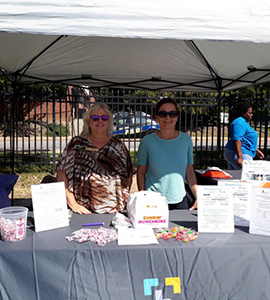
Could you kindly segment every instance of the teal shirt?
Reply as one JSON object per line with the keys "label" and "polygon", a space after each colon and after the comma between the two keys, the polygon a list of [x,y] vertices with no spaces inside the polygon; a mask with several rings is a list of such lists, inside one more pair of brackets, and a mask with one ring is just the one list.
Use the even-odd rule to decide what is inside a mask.
{"label": "teal shirt", "polygon": [[144,137],[139,145],[138,158],[138,165],[142,165],[147,166],[147,172],[146,176],[145,189],[148,190],[159,192],[167,198],[169,204],[177,203],[181,202],[186,194],[185,187],[185,178],[187,165],[193,165],[193,148],[192,141],[189,135],[179,131],[179,135],[177,138],[170,140],[165,140],[158,137],[156,133],[151,134]]}

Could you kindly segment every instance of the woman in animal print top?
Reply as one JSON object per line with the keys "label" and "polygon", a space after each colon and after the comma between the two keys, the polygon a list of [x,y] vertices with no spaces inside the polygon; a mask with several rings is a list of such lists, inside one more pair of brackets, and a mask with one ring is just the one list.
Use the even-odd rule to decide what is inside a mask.
{"label": "woman in animal print top", "polygon": [[67,202],[72,211],[79,214],[104,213],[114,213],[123,210],[127,202],[132,181],[133,169],[129,152],[123,143],[118,139],[110,135],[113,128],[113,117],[107,105],[103,103],[99,103],[94,105],[85,113],[84,120],[84,125],[81,135],[73,138],[68,144],[61,156],[56,168],[57,172],[57,180],[65,182]]}

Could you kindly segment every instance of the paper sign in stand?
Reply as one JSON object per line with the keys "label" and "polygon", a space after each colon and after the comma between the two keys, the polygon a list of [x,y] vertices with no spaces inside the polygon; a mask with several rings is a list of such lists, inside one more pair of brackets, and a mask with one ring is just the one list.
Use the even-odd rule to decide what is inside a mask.
{"label": "paper sign in stand", "polygon": [[35,224],[35,231],[37,232],[59,228],[69,226],[69,221],[67,205],[64,182],[56,182],[54,183],[50,183],[35,185],[31,185],[32,195],[32,200],[34,216]]}
{"label": "paper sign in stand", "polygon": [[218,184],[220,186],[225,186],[232,191],[232,197],[234,213],[234,225],[237,226],[242,226],[249,227],[250,217],[251,208],[252,190],[252,184],[236,181],[229,181],[223,180],[225,181],[219,181]]}
{"label": "paper sign in stand", "polygon": [[253,187],[253,195],[251,207],[251,215],[249,233],[254,234],[270,236],[270,189],[268,188]]}
{"label": "paper sign in stand", "polygon": [[232,191],[225,186],[199,186],[198,184],[197,190],[198,212],[198,232],[203,233],[234,233],[234,215],[233,210]]}

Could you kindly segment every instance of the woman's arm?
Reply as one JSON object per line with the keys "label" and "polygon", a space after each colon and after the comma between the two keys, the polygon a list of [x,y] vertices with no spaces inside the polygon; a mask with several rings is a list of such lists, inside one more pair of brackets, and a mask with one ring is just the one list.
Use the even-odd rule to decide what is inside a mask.
{"label": "woman's arm", "polygon": [[147,168],[147,166],[141,165],[138,166],[137,175],[137,182],[138,190],[141,191],[141,190],[145,190],[145,183]]}
{"label": "woman's arm", "polygon": [[67,201],[68,206],[72,209],[73,212],[80,214],[91,214],[91,212],[83,206],[77,203],[74,196],[73,192],[71,192],[68,188],[68,180],[65,171],[59,170],[57,172],[57,180],[58,182],[63,181],[65,184],[65,189]]}
{"label": "woman's arm", "polygon": [[132,173],[131,173],[128,179],[128,183],[127,181],[129,192],[130,190],[132,185],[133,175]]}
{"label": "woman's arm", "polygon": [[257,148],[256,154],[259,158],[260,159],[264,159],[264,153],[262,152],[258,149]]}
{"label": "woman's arm", "polygon": [[189,209],[191,211],[197,208],[197,181],[196,176],[195,174],[193,165],[187,165],[186,174],[186,178],[189,186],[195,198],[195,202],[193,206]]}
{"label": "woman's arm", "polygon": [[241,141],[239,140],[234,140],[233,142],[236,154],[238,159],[237,160],[237,164],[241,169],[243,161],[241,147]]}

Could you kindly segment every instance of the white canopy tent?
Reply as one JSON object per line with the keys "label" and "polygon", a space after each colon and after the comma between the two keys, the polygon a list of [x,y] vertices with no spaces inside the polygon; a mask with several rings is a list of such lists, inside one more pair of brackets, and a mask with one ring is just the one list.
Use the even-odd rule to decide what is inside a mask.
{"label": "white canopy tent", "polygon": [[247,0],[218,2],[213,0],[183,2],[176,0],[167,1],[123,0],[75,0],[60,0],[6,1],[0,0],[0,69],[2,74],[16,80],[29,80],[39,82],[54,81],[72,84],[81,84],[96,87],[100,86],[157,89],[212,91],[230,90],[270,80],[270,35],[268,29],[270,25],[270,5],[268,0],[255,1]]}

